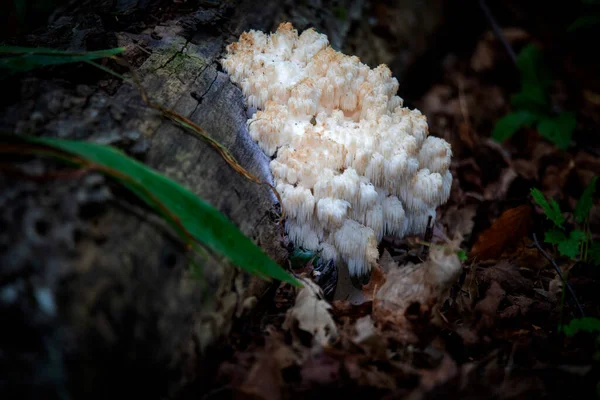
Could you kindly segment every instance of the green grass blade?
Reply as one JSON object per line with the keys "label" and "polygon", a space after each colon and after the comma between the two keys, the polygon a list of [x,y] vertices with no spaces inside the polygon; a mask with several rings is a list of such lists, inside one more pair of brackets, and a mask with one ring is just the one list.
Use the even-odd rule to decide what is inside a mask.
{"label": "green grass blade", "polygon": [[49,138],[39,138],[27,137],[26,140],[33,143],[41,144],[73,154],[99,165],[116,171],[127,176],[127,180],[115,178],[156,209],[156,202],[148,196],[148,191],[165,206],[194,238],[216,252],[224,256],[240,268],[266,279],[271,278],[296,285],[300,283],[269,257],[216,208],[203,201],[193,193],[176,182],[162,175],[143,164],[129,157],[115,148],[85,141],[77,141]]}
{"label": "green grass blade", "polygon": [[99,58],[112,57],[124,51],[124,47],[102,50],[86,52],[72,52],[47,48],[36,48],[12,46],[0,46],[0,69],[8,70],[10,72],[25,72],[37,68],[46,66],[94,60]]}

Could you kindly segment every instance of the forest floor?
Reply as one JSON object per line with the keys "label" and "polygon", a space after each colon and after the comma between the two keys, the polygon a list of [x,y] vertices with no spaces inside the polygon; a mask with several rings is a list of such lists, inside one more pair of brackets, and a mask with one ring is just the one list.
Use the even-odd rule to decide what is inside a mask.
{"label": "forest floor", "polygon": [[[454,178],[450,200],[438,209],[429,257],[439,248],[452,249],[452,257],[437,259],[438,263],[461,261],[460,276],[443,296],[434,298],[439,304],[408,304],[400,315],[394,302],[378,302],[377,291],[406,276],[389,273],[392,268],[402,268],[408,259],[418,264],[427,263],[420,238],[386,239],[381,244],[382,265],[374,271],[369,285],[364,288],[365,299],[359,306],[346,300],[327,301],[320,295],[309,297],[288,284],[280,284],[271,300],[259,303],[251,318],[235,325],[230,341],[212,355],[211,367],[202,372],[203,380],[183,394],[182,398],[247,398],[271,400],[314,397],[369,398],[492,398],[497,399],[600,398],[600,302],[600,207],[595,177],[600,176],[600,91],[597,63],[590,62],[585,45],[571,46],[574,39],[556,40],[555,25],[549,23],[542,29],[510,25],[499,35],[488,30],[474,38],[472,47],[455,51],[449,46],[436,56],[437,74],[420,77],[420,87],[406,97],[407,103],[420,109],[428,118],[430,134],[450,141],[453,151],[452,173]],[[307,279],[315,272],[310,262],[295,273]],[[501,36],[515,52],[517,58],[511,59]]]}
{"label": "forest floor", "polygon": [[[458,238],[465,253],[460,277],[437,309],[407,307],[404,318],[389,319],[389,315],[404,310],[389,300],[386,305],[370,294],[400,278],[379,269],[364,292],[367,300],[358,306],[343,300],[332,301],[331,308],[317,298],[311,304],[312,312],[289,284],[280,285],[275,298],[252,322],[238,328],[205,398],[225,398],[233,392],[243,397],[267,399],[340,396],[344,398],[530,398],[594,398],[600,395],[600,337],[598,333],[600,274],[599,236],[600,212],[595,177],[600,175],[600,150],[597,129],[600,118],[600,100],[594,66],[568,40],[554,41],[547,31],[511,26],[498,35],[490,30],[479,36],[470,50],[442,54],[439,73],[420,83],[423,91],[409,100],[427,116],[431,133],[452,143],[454,179],[450,201],[439,209],[432,242],[448,246],[448,240]],[[422,250],[417,238],[382,241],[382,264],[401,260]],[[522,122],[518,112],[535,114],[532,122]],[[549,203],[531,195],[536,188]],[[516,54],[512,60],[503,39]],[[318,339],[325,335],[329,341],[325,346]],[[562,283],[558,267],[571,289]],[[310,277],[310,264],[301,270]]]}

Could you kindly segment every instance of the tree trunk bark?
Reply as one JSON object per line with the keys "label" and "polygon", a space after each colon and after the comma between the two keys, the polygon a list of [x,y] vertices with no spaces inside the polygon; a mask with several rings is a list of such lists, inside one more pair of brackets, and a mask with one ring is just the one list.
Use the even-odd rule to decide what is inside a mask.
{"label": "tree trunk bark", "polygon": [[[191,256],[163,222],[136,199],[98,173],[67,173],[56,163],[38,158],[17,164],[23,174],[0,172],[0,309],[3,318],[0,333],[0,398],[103,398],[133,395],[137,398],[174,397],[190,383],[197,383],[210,376],[210,355],[217,351],[235,320],[243,317],[269,288],[265,282],[243,273],[216,256],[195,259],[202,267],[202,279],[193,278],[189,268]],[[17,43],[23,45],[58,48],[81,51],[126,46],[125,58],[134,67],[152,101],[191,119],[231,152],[245,169],[271,183],[268,159],[248,136],[246,125],[248,115],[241,91],[231,83],[218,64],[225,46],[247,29],[273,30],[282,21],[290,20],[300,30],[310,23],[329,35],[334,47],[340,48],[351,22],[360,16],[361,2],[345,1],[346,18],[337,18],[328,2],[308,2],[303,6],[275,1],[256,2],[250,1],[228,2],[200,1],[177,8],[169,1],[75,2],[53,14],[48,26]],[[277,262],[286,265],[287,251],[282,229],[276,220],[280,209],[275,196],[266,186],[254,184],[236,172],[205,142],[181,129],[144,104],[137,88],[85,64],[55,66],[5,80],[8,95],[1,106],[2,131],[92,141],[117,146],[183,185],[220,210]],[[106,67],[120,68],[109,62]]]}

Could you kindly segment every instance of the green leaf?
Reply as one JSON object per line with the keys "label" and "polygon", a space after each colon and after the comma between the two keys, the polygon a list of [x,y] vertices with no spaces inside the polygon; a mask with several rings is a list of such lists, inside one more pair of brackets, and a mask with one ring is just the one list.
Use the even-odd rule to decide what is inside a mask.
{"label": "green leaf", "polygon": [[582,16],[577,18],[567,29],[568,32],[572,32],[576,30],[600,24],[600,15],[588,15]]}
{"label": "green leaf", "polygon": [[578,230],[575,230],[570,233],[569,238],[565,240],[558,244],[558,249],[560,254],[568,257],[572,259],[575,259],[579,253],[581,246],[581,242],[586,238],[586,234],[582,231]]}
{"label": "green leaf", "polygon": [[567,238],[564,232],[559,229],[553,229],[547,232],[546,232],[544,241],[549,244],[558,245],[564,241],[568,239]]}
{"label": "green leaf", "polygon": [[558,203],[552,198],[549,204],[542,192],[535,188],[531,188],[531,194],[536,203],[541,207],[545,214],[547,218],[551,220],[556,226],[562,229],[563,228],[562,224],[563,224],[565,220],[560,210]]}
{"label": "green leaf", "polygon": [[545,65],[543,55],[539,47],[533,44],[527,44],[519,53],[517,57],[517,66],[526,85],[527,84],[536,84],[541,87],[544,88],[552,84],[551,76]]}
{"label": "green leaf", "polygon": [[589,185],[587,186],[578,202],[575,210],[574,215],[579,223],[582,223],[588,216],[592,206],[593,202],[593,194],[596,188],[596,184],[598,177],[594,176],[591,181]]}
{"label": "green leaf", "polygon": [[552,83],[551,75],[544,62],[543,55],[540,49],[533,44],[529,44],[522,49],[517,57],[517,66],[521,75],[521,90],[519,94],[513,96],[512,103],[520,108],[539,107],[547,107],[549,103],[548,90]]}
{"label": "green leaf", "polygon": [[460,261],[465,261],[469,258],[468,257],[465,251],[461,249],[460,249],[458,250],[457,251],[457,255]]}
{"label": "green leaf", "polygon": [[497,141],[502,142],[510,138],[521,128],[525,126],[530,126],[537,120],[538,116],[535,114],[528,111],[516,111],[508,114],[497,121],[492,132],[492,138]]}
{"label": "green leaf", "polygon": [[575,319],[571,320],[568,325],[562,325],[559,329],[563,332],[568,336],[572,336],[580,331],[591,332],[600,332],[600,319],[592,317],[585,317],[583,318]]}
{"label": "green leaf", "polygon": [[577,123],[574,113],[564,112],[555,117],[545,117],[540,120],[537,126],[537,128],[540,134],[551,141],[557,146],[562,149],[567,148],[570,143],[573,132],[575,130]]}
{"label": "green leaf", "polygon": [[318,258],[318,252],[301,249],[296,248],[290,256],[290,262],[292,266],[292,269],[300,268],[304,266],[311,261],[315,262]]}
{"label": "green leaf", "polygon": [[157,208],[156,202],[148,196],[148,192],[152,193],[179,221],[194,238],[216,252],[228,258],[232,263],[245,270],[266,279],[270,277],[299,286],[298,281],[271,259],[216,208],[203,201],[193,193],[176,182],[162,175],[143,164],[129,157],[115,148],[85,141],[78,141],[49,138],[19,137],[31,143],[41,144],[70,153],[125,175],[128,179],[113,176],[153,208]]}
{"label": "green leaf", "polygon": [[588,256],[591,263],[595,265],[600,266],[600,241],[595,241],[590,244],[590,246],[588,250]]}
{"label": "green leaf", "polygon": [[511,105],[515,108],[528,110],[536,114],[546,114],[549,105],[547,93],[547,90],[535,84],[522,84],[521,90],[517,93],[511,96],[510,101]]}
{"label": "green leaf", "polygon": [[111,57],[125,51],[124,47],[96,51],[84,52],[72,52],[46,48],[14,47],[16,46],[0,46],[0,70],[6,70],[10,73],[25,72],[37,68],[45,66],[87,61],[107,57]]}

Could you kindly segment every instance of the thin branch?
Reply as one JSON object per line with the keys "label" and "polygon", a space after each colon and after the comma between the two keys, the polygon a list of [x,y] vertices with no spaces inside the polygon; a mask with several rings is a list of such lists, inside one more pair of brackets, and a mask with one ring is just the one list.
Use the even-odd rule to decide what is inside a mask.
{"label": "thin branch", "polygon": [[[431,243],[433,235],[432,215],[429,216],[425,234],[424,239],[425,242]],[[429,254],[429,246],[427,245],[423,245],[421,251],[421,259],[426,260]]]}
{"label": "thin branch", "polygon": [[533,237],[534,245],[531,247],[536,247],[539,252],[549,261],[554,268],[563,283],[567,288],[571,296],[575,302],[579,310],[581,317],[585,317],[584,311],[581,305],[578,300],[574,291],[567,281],[565,280],[563,276],[560,268],[553,258],[542,248],[539,242],[535,233],[534,232]]}
{"label": "thin branch", "polygon": [[479,2],[483,12],[491,25],[494,32],[497,37],[501,42],[505,48],[509,56],[514,64],[517,65],[517,58],[515,53],[512,47],[506,38],[500,27],[497,23],[490,11],[485,0],[480,0]]}

